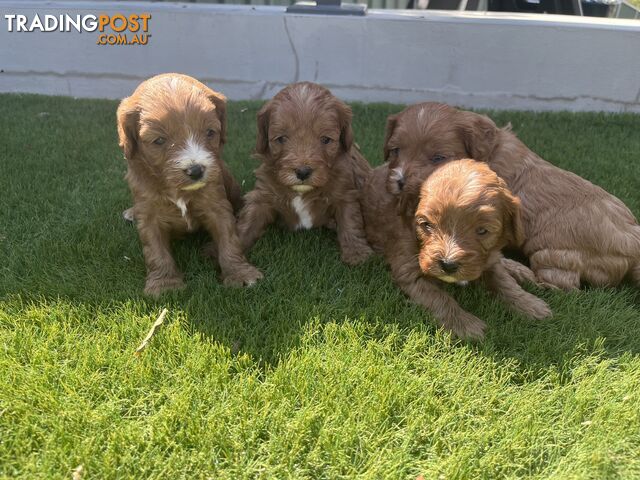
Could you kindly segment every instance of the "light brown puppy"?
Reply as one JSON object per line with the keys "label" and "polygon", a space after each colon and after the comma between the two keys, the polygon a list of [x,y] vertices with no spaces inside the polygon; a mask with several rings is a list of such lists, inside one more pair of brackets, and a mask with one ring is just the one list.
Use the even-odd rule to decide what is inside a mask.
{"label": "light brown puppy", "polygon": [[245,196],[245,204],[239,216],[238,230],[244,249],[249,249],[263,234],[267,226],[277,220],[293,231],[325,226],[336,229],[342,260],[349,264],[358,264],[372,254],[364,235],[357,185],[361,185],[372,168],[353,144],[350,108],[321,86],[310,82],[291,84],[282,90],[257,113],[256,156],[263,162],[256,171],[255,188]]}
{"label": "light brown puppy", "polygon": [[[546,162],[529,149],[507,128],[499,129],[488,117],[437,103],[424,103],[411,106],[399,114],[389,116],[384,149],[385,157],[389,162],[388,191],[398,196],[398,210],[411,212],[417,203],[421,184],[440,164],[455,159],[470,157],[487,163],[507,184],[511,191],[521,199],[525,239],[522,250],[528,257],[537,281],[543,285],[567,290],[576,289],[584,282],[597,286],[615,286],[627,277],[640,285],[640,227],[630,210],[617,198],[582,178]],[[522,280],[518,272],[510,269],[512,274]]]}
{"label": "light brown puppy", "polygon": [[388,164],[376,168],[363,189],[362,205],[367,237],[376,251],[383,253],[390,266],[394,280],[410,299],[428,309],[442,326],[463,338],[482,338],[486,323],[462,309],[450,295],[439,288],[437,279],[445,282],[462,284],[481,279],[488,288],[516,310],[532,318],[541,319],[550,315],[551,311],[545,302],[522,289],[504,267],[500,250],[509,244],[519,244],[523,241],[519,200],[511,194],[502,180],[484,164],[467,159],[446,164],[437,169],[423,184],[420,190],[419,203],[414,214],[408,217],[397,216],[395,197],[384,188],[389,176]]}
{"label": "light brown puppy", "polygon": [[127,180],[134,199],[133,213],[142,244],[147,270],[145,293],[156,296],[166,290],[184,287],[183,278],[170,253],[170,242],[173,237],[203,228],[209,232],[218,249],[218,260],[225,285],[252,285],[263,275],[245,259],[236,231],[236,224],[233,210],[241,205],[240,189],[222,160],[222,151],[226,138],[226,98],[191,77],[178,74],[163,74],[143,82],[130,97],[123,99],[117,110],[117,123],[120,145],[127,161]]}

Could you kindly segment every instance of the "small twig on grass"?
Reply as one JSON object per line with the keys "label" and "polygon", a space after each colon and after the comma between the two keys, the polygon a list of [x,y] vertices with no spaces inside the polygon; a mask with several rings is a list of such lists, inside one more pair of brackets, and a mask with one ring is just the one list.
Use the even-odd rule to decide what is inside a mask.
{"label": "small twig on grass", "polygon": [[134,355],[139,355],[149,345],[150,341],[157,331],[162,324],[168,312],[168,308],[165,308],[154,323],[146,336],[142,342],[136,350],[135,349]]}

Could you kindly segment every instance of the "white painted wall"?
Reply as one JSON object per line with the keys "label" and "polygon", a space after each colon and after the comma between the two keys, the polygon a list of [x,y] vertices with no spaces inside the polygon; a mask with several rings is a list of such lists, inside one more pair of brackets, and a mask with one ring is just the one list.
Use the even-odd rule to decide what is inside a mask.
{"label": "white painted wall", "polygon": [[[264,7],[133,2],[116,2],[0,0],[0,91],[93,97],[118,98],[128,95],[141,80],[159,72],[176,71],[191,74],[234,99],[267,99],[291,81],[312,80],[328,86],[337,95],[349,101],[409,103],[428,100],[443,101],[467,107],[498,109],[640,111],[640,21],[554,16],[459,12],[370,11],[366,17],[335,17],[285,14],[283,7]],[[152,36],[149,46],[97,46],[97,33],[8,33],[5,13],[36,14],[134,13],[151,12],[150,29]]]}

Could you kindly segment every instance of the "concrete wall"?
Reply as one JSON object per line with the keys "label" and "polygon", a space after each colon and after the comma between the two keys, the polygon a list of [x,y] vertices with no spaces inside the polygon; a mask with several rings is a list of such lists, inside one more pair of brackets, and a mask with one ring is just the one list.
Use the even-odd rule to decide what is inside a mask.
{"label": "concrete wall", "polygon": [[[640,111],[640,21],[470,12],[448,12],[370,11],[366,17],[334,17],[284,14],[284,7],[264,7],[133,2],[115,2],[0,0],[0,92],[27,92],[84,97],[119,98],[128,95],[141,80],[159,72],[176,71],[191,74],[234,99],[268,99],[287,83],[303,80],[317,81],[331,88],[335,94],[349,101],[408,103],[427,100],[443,101],[467,107],[498,109]],[[149,46],[97,46],[97,33],[8,32],[4,14],[61,14],[136,13],[151,12]]]}

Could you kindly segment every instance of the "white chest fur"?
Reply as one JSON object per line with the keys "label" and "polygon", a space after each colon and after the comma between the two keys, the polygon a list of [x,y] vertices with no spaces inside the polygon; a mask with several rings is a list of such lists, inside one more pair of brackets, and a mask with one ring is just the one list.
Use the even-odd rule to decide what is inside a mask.
{"label": "white chest fur", "polygon": [[188,231],[192,231],[192,225],[188,210],[187,203],[183,198],[180,198],[176,200],[170,199],[179,209],[183,218],[185,219]]}
{"label": "white chest fur", "polygon": [[302,196],[298,195],[299,196],[294,197],[291,204],[299,219],[299,222],[296,228],[299,229],[309,229],[313,227],[313,219],[306,203]]}

